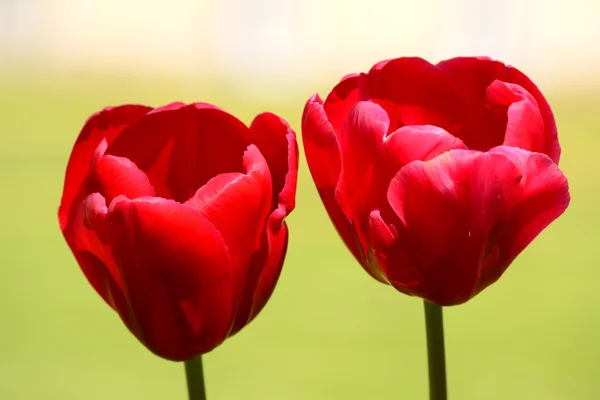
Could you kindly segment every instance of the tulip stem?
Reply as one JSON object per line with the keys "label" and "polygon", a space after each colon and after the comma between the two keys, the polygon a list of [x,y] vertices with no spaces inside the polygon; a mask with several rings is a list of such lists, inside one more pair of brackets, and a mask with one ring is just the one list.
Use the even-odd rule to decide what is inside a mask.
{"label": "tulip stem", "polygon": [[203,368],[201,356],[199,356],[195,358],[185,362],[185,367],[187,383],[188,388],[189,400],[207,400],[206,394],[204,380]]}
{"label": "tulip stem", "polygon": [[427,344],[428,354],[429,378],[429,384],[430,400],[447,400],[447,393],[446,374],[444,341],[443,320],[442,307],[428,302],[424,300],[426,327]]}

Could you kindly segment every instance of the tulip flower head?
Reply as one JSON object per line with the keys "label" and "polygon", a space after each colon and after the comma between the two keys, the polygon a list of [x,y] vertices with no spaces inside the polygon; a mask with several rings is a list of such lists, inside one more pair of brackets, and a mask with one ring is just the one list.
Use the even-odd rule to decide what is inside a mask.
{"label": "tulip flower head", "polygon": [[294,209],[297,174],[297,147],[295,135],[286,122],[271,113],[260,114],[249,127],[221,109],[202,103],[186,105],[176,103],[155,109],[138,105],[127,105],[105,109],[88,119],[75,144],[68,164],[59,214],[60,227],[69,246],[88,280],[101,297],[115,310],[132,333],[155,354],[171,360],[187,360],[213,349],[248,323],[261,311],[271,294],[279,276],[287,248],[288,230],[284,218]]}
{"label": "tulip flower head", "polygon": [[334,88],[324,101],[317,95],[310,98],[304,109],[302,131],[307,162],[323,203],[339,234],[356,259],[372,277],[410,295],[418,296],[438,305],[456,305],[467,301],[498,279],[512,262],[541,231],[564,212],[570,201],[567,180],[557,165],[561,153],[553,114],[547,101],[532,81],[517,69],[487,58],[455,58],[433,65],[421,58],[399,58],[378,63],[367,73],[347,75]]}

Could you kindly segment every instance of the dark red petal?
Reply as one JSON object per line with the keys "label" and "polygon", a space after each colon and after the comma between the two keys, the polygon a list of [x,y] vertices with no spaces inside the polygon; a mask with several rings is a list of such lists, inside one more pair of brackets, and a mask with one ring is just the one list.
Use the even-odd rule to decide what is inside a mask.
{"label": "dark red petal", "polygon": [[420,58],[402,57],[377,64],[372,68],[367,77],[368,96],[375,102],[379,104],[387,111],[390,121],[389,128],[391,132],[405,125],[434,125],[439,126],[452,133],[460,123],[461,110],[460,105],[457,101],[457,95],[453,85],[446,74],[435,66]]}
{"label": "dark red petal", "polygon": [[169,106],[152,113],[123,133],[107,150],[107,154],[124,157],[132,161],[143,171],[147,172],[158,196],[172,195],[175,200],[183,202],[192,197],[198,188],[202,186],[211,178],[222,173],[243,171],[242,156],[249,143],[247,139],[248,129],[243,123],[231,115],[215,107],[202,103],[186,106],[181,105]]}
{"label": "dark red petal", "polygon": [[[554,162],[558,163],[561,151],[558,140],[555,120],[551,109],[547,101],[536,85],[524,74],[516,68],[488,58],[464,57],[459,57],[440,62],[437,66],[452,76],[452,80],[465,101],[465,107],[469,107],[475,113],[479,113],[480,120],[484,120],[485,116],[490,117],[486,110],[486,88],[495,80],[517,84],[522,87],[535,98],[544,122],[545,137],[544,142],[544,151]],[[473,135],[483,136],[482,131],[490,135],[492,131],[482,128],[474,129]],[[477,148],[477,146],[471,146],[468,139],[456,132],[451,132],[462,138],[470,148]],[[497,146],[502,143],[501,139],[495,142]],[[492,143],[486,150],[493,147]],[[499,135],[504,134],[501,129]]]}
{"label": "dark red petal", "polygon": [[118,107],[107,108],[91,116],[84,126],[73,148],[67,167],[63,193],[59,210],[59,218],[61,230],[65,231],[73,205],[76,209],[87,194],[78,195],[89,171],[94,152],[103,139],[110,143],[128,126],[142,117],[153,108],[139,105],[126,105]]}
{"label": "dark red petal", "polygon": [[104,198],[99,193],[93,193],[84,200],[79,208],[79,212],[75,217],[73,225],[73,233],[74,239],[71,247],[78,262],[87,279],[96,291],[112,308],[116,310],[127,327],[133,332],[140,332],[126,300],[120,274],[110,249],[106,216],[107,210]]}
{"label": "dark red petal", "polygon": [[365,258],[364,253],[358,242],[358,238],[352,225],[341,209],[335,198],[335,188],[337,187],[341,168],[340,152],[337,138],[324,110],[322,101],[318,95],[314,95],[306,103],[303,114],[302,123],[303,146],[308,166],[322,201],[336,229],[346,245],[358,261],[363,265]]}
{"label": "dark red petal", "polygon": [[237,311],[235,320],[231,328],[230,335],[235,334],[256,317],[266,304],[274,290],[280,274],[284,262],[287,249],[288,239],[288,229],[285,221],[276,234],[271,230],[272,224],[268,224],[267,230],[264,233],[260,248],[253,256],[250,265],[248,277],[240,306]]}
{"label": "dark red petal", "polygon": [[516,84],[507,83],[496,80],[487,88],[487,96],[490,106],[507,115],[508,119],[503,144],[524,149],[533,152],[543,153],[545,136],[544,129],[544,123],[541,117],[537,103],[533,96],[520,86]]}
{"label": "dark red petal", "polygon": [[249,130],[249,141],[257,146],[264,157],[270,170],[273,183],[273,208],[278,211],[273,221],[277,230],[281,227],[284,219],[295,207],[298,167],[298,147],[295,133],[285,121],[272,113],[264,113],[257,116],[252,123]]}
{"label": "dark red petal", "polygon": [[107,145],[104,140],[99,146],[95,154],[87,184],[87,191],[101,193],[107,203],[110,204],[114,198],[120,195],[124,195],[131,199],[143,196],[155,196],[154,189],[145,173],[139,169],[135,164],[126,158],[108,155],[104,155]]}
{"label": "dark red petal", "polygon": [[109,209],[108,215],[113,253],[120,270],[128,300],[140,330],[138,337],[150,350],[165,358],[173,360],[185,360],[211,350],[226,338],[231,318],[231,267],[227,248],[220,233],[216,230],[213,224],[191,207],[170,200],[142,197],[130,201],[123,196],[114,200]]}
{"label": "dark red petal", "polygon": [[325,100],[323,107],[329,121],[335,134],[340,134],[352,109],[357,102],[363,100],[368,100],[369,96],[366,84],[366,74],[356,74],[352,75],[348,75],[337,84]]}
{"label": "dark red petal", "polygon": [[113,298],[118,295],[123,296],[121,279],[113,259],[107,239],[107,227],[106,219],[107,207],[104,199],[99,193],[93,193],[82,202],[79,212],[74,222],[74,239],[73,246],[75,254],[85,258],[84,263],[80,263],[81,267],[91,284],[107,303],[116,309]]}
{"label": "dark red petal", "polygon": [[376,194],[378,173],[376,166],[382,151],[384,137],[388,129],[389,120],[386,113],[379,105],[369,102],[359,102],[353,108],[346,125],[339,137],[341,153],[342,170],[336,193],[336,197],[346,217],[354,224],[365,253],[368,246],[367,230],[369,213],[377,207],[377,198]]}
{"label": "dark red petal", "polygon": [[[405,249],[407,243],[397,243],[406,239],[404,237],[400,238],[399,233],[395,226],[384,221],[379,210],[373,210],[370,215],[369,222],[369,233],[373,247],[372,249],[375,259],[370,261],[371,267],[376,273],[380,275],[380,281],[390,283],[399,290],[412,295],[412,287],[423,282],[423,279],[418,269],[409,257]],[[402,229],[404,226],[398,226]]]}
{"label": "dark red petal", "polygon": [[197,191],[196,195],[185,204],[195,209],[212,224],[221,234],[227,247],[231,261],[232,287],[231,291],[232,319],[236,316],[238,308],[243,307],[240,303],[249,278],[250,259],[260,246],[261,237],[266,228],[267,219],[271,211],[272,188],[268,165],[258,149],[255,145],[250,145],[244,157],[244,163],[248,174],[233,173],[218,175]]}
{"label": "dark red petal", "polygon": [[[288,229],[285,223],[283,227],[275,233],[270,230],[267,231],[268,241],[268,253],[267,258],[263,265],[254,294],[252,301],[252,306],[249,317],[249,321],[255,318],[265,305],[272,294],[280,274],[285,258],[288,242]],[[262,257],[259,253],[256,257],[257,261]]]}

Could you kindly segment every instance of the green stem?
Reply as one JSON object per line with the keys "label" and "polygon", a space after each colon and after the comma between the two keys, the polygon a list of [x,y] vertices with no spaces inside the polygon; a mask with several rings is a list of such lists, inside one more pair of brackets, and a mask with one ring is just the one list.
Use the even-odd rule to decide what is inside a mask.
{"label": "green stem", "polygon": [[207,400],[206,394],[204,380],[203,368],[201,356],[200,356],[185,362],[185,367],[187,383],[188,388],[189,400]]}
{"label": "green stem", "polygon": [[445,358],[444,339],[443,322],[442,307],[425,301],[424,303],[425,309],[426,330],[428,354],[429,376],[429,382],[430,400],[447,400],[447,392],[446,375]]}

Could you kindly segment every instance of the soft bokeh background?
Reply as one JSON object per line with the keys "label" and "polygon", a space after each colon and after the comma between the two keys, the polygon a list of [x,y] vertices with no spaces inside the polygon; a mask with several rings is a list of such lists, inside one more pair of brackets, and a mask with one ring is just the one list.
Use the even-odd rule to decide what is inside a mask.
{"label": "soft bokeh background", "polygon": [[[157,106],[174,100],[214,102],[249,122],[256,113],[269,109],[286,118],[299,133],[303,103],[315,90],[323,94],[345,73],[366,70],[378,60],[404,55],[421,55],[433,61],[456,55],[489,55],[520,67],[540,85],[555,110],[564,151],[561,166],[570,180],[573,202],[565,215],[536,239],[498,283],[467,304],[445,310],[450,393],[454,400],[498,399],[589,400],[600,399],[600,246],[600,182],[598,174],[600,83],[600,29],[597,24],[600,4],[594,0],[421,0],[339,1],[305,0],[187,0],[153,1],[131,0],[0,0],[0,211],[0,399],[185,399],[184,366],[158,359],[140,345],[86,282],[61,236],[56,218],[65,167],[72,145],[86,117],[105,106],[133,102]],[[290,218],[291,236],[288,258],[278,286],[267,308],[251,325],[204,358],[210,400],[331,399],[426,399],[427,378],[422,304],[372,280],[354,263],[327,220],[302,157],[296,210]]]}

